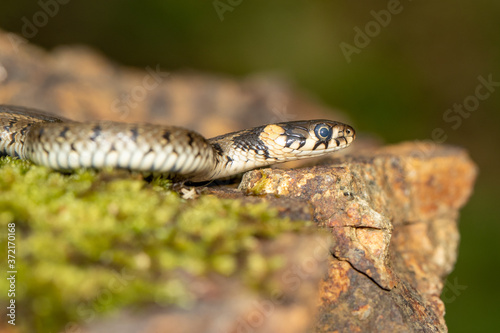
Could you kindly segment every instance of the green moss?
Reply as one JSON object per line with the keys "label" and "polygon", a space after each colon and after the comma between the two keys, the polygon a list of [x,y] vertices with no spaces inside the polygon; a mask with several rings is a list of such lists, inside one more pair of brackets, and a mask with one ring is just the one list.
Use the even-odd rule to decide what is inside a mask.
{"label": "green moss", "polygon": [[[280,266],[279,258],[266,259],[257,254],[258,239],[275,237],[281,233],[301,229],[303,224],[277,218],[277,212],[262,204],[245,206],[234,200],[222,200],[212,196],[201,196],[198,200],[186,201],[168,189],[168,183],[160,180],[148,183],[138,178],[116,176],[112,173],[80,170],[72,174],[63,174],[8,157],[0,159],[0,227],[6,231],[8,223],[16,223],[16,306],[20,324],[31,330],[40,331],[60,330],[72,322],[85,322],[110,311],[124,307],[155,302],[162,305],[173,304],[187,307],[193,300],[185,274],[196,276],[216,273],[226,276],[234,276],[255,285],[265,280],[266,275]],[[7,279],[0,279],[0,290],[8,290]],[[7,249],[7,237],[1,237],[0,248]],[[5,300],[7,295],[2,292],[0,299]]]}

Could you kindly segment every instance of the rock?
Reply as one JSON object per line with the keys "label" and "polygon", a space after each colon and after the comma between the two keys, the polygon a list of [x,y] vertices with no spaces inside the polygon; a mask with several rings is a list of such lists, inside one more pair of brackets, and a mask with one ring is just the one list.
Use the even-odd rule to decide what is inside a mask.
{"label": "rock", "polygon": [[239,188],[248,194],[274,196],[297,199],[311,209],[314,221],[331,232],[333,243],[328,276],[321,284],[320,303],[316,332],[334,331],[407,332],[421,331],[432,332],[447,332],[444,318],[444,305],[440,298],[444,280],[451,271],[456,260],[459,237],[458,228],[458,211],[465,203],[471,194],[477,171],[476,167],[463,150],[455,147],[414,143],[404,143],[399,145],[385,147],[340,160],[332,160],[316,167],[291,170],[262,169],[249,172],[244,176]]}
{"label": "rock", "polygon": [[[128,317],[134,323],[141,322],[145,332],[153,332],[155,328],[182,327],[187,332],[203,331],[208,332],[406,332],[446,332],[444,305],[440,298],[445,278],[452,270],[456,260],[459,235],[457,226],[459,209],[465,204],[472,192],[477,170],[465,151],[457,147],[424,144],[417,142],[384,147],[341,158],[325,158],[319,165],[297,169],[263,169],[246,172],[238,189],[221,186],[206,188],[208,193],[221,197],[238,199],[248,203],[267,202],[291,219],[311,219],[321,228],[329,231],[329,239],[293,238],[286,236],[277,243],[288,245],[278,247],[292,260],[277,276],[279,288],[289,292],[286,297],[275,300],[257,297],[238,288],[232,290],[234,281],[224,281],[212,286],[214,299],[202,302],[188,312],[175,309],[140,318]],[[123,318],[92,325],[88,332],[103,332],[109,329],[118,329]],[[324,251],[329,245],[329,255],[323,260]],[[318,283],[325,265],[328,271]],[[286,275],[287,270],[294,273],[292,278]]]}

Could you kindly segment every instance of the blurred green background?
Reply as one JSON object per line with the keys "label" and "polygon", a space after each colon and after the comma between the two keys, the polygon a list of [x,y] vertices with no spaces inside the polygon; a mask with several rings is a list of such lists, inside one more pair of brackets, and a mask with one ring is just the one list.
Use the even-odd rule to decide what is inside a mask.
{"label": "blurred green background", "polygon": [[[451,332],[490,331],[497,326],[499,291],[496,287],[500,268],[500,227],[497,206],[499,182],[499,154],[491,150],[500,142],[499,118],[500,86],[480,103],[476,111],[452,121],[445,119],[446,111],[475,93],[479,75],[500,83],[500,1],[443,0],[438,2],[402,0],[377,1],[256,1],[234,0],[209,1],[125,0],[92,1],[74,0],[54,0],[24,1],[3,1],[0,5],[0,28],[21,34],[26,19],[33,23],[33,16],[44,9],[42,4],[52,4],[44,10],[54,14],[28,41],[49,49],[65,43],[90,45],[118,63],[140,67],[159,64],[163,70],[190,69],[239,76],[266,71],[282,73],[300,87],[314,94],[324,103],[348,113],[358,131],[375,133],[390,143],[406,140],[430,140],[434,128],[442,128],[447,136],[446,143],[466,147],[481,170],[474,195],[462,212],[460,221],[461,241],[458,263],[445,289],[446,321]],[[358,27],[362,32],[368,27],[369,39],[355,40]],[[376,16],[384,20],[384,24],[374,24]],[[390,17],[382,15],[393,10]],[[347,49],[355,51],[346,56]]]}

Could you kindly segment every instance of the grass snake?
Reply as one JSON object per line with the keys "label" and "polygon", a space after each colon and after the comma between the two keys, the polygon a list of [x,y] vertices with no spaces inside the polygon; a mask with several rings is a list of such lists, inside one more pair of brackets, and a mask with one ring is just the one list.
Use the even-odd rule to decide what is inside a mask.
{"label": "grass snake", "polygon": [[58,117],[34,109],[9,105],[0,105],[0,155],[10,155],[58,170],[71,170],[79,168],[94,168],[99,169],[109,167],[144,172],[161,173],[171,177],[176,177],[197,182],[226,177],[252,169],[278,163],[317,156],[342,149],[350,145],[355,138],[355,130],[350,126],[339,122],[327,120],[313,120],[281,122],[230,133],[208,139],[193,131],[178,127],[147,124],[134,124],[106,121],[82,123]]}

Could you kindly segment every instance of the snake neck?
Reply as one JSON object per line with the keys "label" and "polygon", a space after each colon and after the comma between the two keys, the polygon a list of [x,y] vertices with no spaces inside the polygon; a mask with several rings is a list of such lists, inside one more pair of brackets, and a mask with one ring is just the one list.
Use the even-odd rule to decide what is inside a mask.
{"label": "snake neck", "polygon": [[265,126],[261,126],[253,129],[236,132],[212,138],[208,140],[214,151],[214,166],[209,172],[192,177],[192,181],[203,181],[213,179],[226,177],[244,172],[255,168],[262,167],[281,162],[280,159],[273,154],[260,138],[260,136]]}

